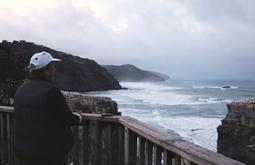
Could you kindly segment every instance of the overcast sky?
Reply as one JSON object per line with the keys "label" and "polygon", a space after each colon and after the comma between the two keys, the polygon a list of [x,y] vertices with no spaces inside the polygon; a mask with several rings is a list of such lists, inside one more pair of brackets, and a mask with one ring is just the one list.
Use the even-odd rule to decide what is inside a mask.
{"label": "overcast sky", "polygon": [[34,0],[0,0],[0,40],[25,40],[44,45],[54,49],[77,55],[95,60],[101,64],[125,64],[130,63],[147,70],[158,71],[167,74],[174,79],[255,79],[255,0],[42,0],[38,1]]}

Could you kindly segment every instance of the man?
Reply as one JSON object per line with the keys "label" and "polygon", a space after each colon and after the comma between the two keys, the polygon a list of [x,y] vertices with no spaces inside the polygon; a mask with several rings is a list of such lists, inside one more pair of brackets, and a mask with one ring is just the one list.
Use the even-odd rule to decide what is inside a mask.
{"label": "man", "polygon": [[67,105],[64,97],[60,91],[52,82],[56,70],[54,64],[57,62],[62,60],[53,58],[50,53],[44,52],[37,53],[32,56],[28,68],[30,72],[30,76],[17,91],[14,98],[15,132],[15,144],[17,156],[29,165],[65,165],[65,155],[71,150],[73,143],[73,138],[70,126],[77,125],[81,122],[81,115],[72,113]]}

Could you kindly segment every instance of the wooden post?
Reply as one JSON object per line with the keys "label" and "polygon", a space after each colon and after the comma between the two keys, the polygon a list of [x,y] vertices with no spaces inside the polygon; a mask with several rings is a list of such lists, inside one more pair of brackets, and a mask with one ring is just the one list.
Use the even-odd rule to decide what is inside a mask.
{"label": "wooden post", "polygon": [[139,136],[138,139],[138,165],[144,165],[145,161],[145,141],[143,137]]}
{"label": "wooden post", "polygon": [[83,151],[83,165],[88,165],[88,157],[89,159],[88,147],[89,147],[88,143],[89,137],[88,139],[89,125],[88,121],[87,121],[83,123],[83,128],[81,129],[83,129],[82,133],[83,131],[82,137],[83,141],[82,145]]}
{"label": "wooden post", "polygon": [[145,140],[145,165],[152,165],[152,153],[153,147],[151,142],[147,140]]}
{"label": "wooden post", "polygon": [[125,161],[125,165],[133,165],[137,164],[137,138],[134,132],[130,131],[129,129],[125,127]]}
{"label": "wooden post", "polygon": [[12,165],[13,164],[12,161],[11,156],[12,152],[11,147],[11,134],[10,119],[10,113],[7,113],[6,116],[6,129],[7,133],[6,138],[7,142],[6,140],[7,146],[7,150],[6,154],[7,154],[8,165]]}
{"label": "wooden post", "polygon": [[175,154],[174,157],[175,162],[174,160],[175,164],[176,165],[181,165],[181,157],[179,155]]}
{"label": "wooden post", "polygon": [[181,158],[181,165],[191,165],[191,162],[188,160],[184,158]]}
{"label": "wooden post", "polygon": [[96,121],[91,121],[90,130],[90,139],[91,147],[90,160],[92,165],[100,165],[99,159],[100,161],[99,148],[99,129],[98,122]]}
{"label": "wooden post", "polygon": [[154,143],[153,152],[153,165],[161,165],[162,157],[162,149],[158,146],[155,144]]}
{"label": "wooden post", "polygon": [[73,155],[73,161],[74,165],[79,165],[79,150],[80,148],[78,136],[79,136],[79,132],[78,128],[79,130],[78,126],[73,128],[74,140]]}
{"label": "wooden post", "polygon": [[5,131],[4,124],[4,113],[0,113],[0,123],[1,121],[0,126],[1,133],[0,138],[0,144],[1,142],[0,146],[1,158],[0,162],[1,161],[0,163],[4,165],[5,163],[5,152],[4,148],[5,144],[4,139],[5,141],[4,136],[4,129]]}
{"label": "wooden post", "polygon": [[118,163],[119,165],[123,164],[124,160],[124,146],[125,148],[124,143],[124,128],[123,126],[118,124],[117,128],[118,126],[118,152],[117,156],[118,154],[118,160],[119,158]]}
{"label": "wooden post", "polygon": [[102,143],[101,150],[101,165],[107,165],[112,164],[112,128],[111,123],[108,123],[104,122],[100,124],[102,134],[101,139],[102,137],[101,141]]}
{"label": "wooden post", "polygon": [[172,154],[170,153],[166,150],[164,150],[163,155],[163,165],[173,165],[172,160]]}

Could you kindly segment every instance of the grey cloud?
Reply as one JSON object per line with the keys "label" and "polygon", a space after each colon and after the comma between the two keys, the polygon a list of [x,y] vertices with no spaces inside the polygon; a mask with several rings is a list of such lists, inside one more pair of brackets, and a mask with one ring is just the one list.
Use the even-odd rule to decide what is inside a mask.
{"label": "grey cloud", "polygon": [[60,50],[93,59],[102,64],[117,64],[132,63],[143,68],[162,72],[168,74],[174,78],[183,79],[255,79],[253,71],[255,68],[255,49],[254,45],[255,39],[255,12],[253,8],[255,1],[231,0],[224,0],[220,1],[210,0],[206,1],[202,0],[161,0],[157,1],[153,0],[139,1],[134,0],[124,1],[114,1],[110,0],[106,2],[110,10],[110,19],[116,22],[123,20],[127,21],[128,28],[120,32],[114,32],[108,24],[101,19],[95,16],[92,10],[85,8],[76,8],[71,1],[63,1],[56,7],[43,10],[31,9],[33,14],[25,16],[19,15],[10,8],[4,12],[14,21],[7,21],[0,18],[0,39],[14,40],[23,39],[31,41]]}

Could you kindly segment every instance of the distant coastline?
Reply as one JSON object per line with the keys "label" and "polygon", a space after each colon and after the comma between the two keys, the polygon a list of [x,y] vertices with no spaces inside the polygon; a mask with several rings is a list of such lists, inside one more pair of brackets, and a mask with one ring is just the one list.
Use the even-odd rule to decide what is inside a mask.
{"label": "distant coastline", "polygon": [[111,73],[114,77],[116,79],[119,81],[139,82],[158,81],[165,81],[170,79],[171,78],[167,75],[161,73],[150,71],[143,70],[131,64],[126,64],[124,65],[103,65],[109,73]]}

